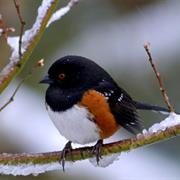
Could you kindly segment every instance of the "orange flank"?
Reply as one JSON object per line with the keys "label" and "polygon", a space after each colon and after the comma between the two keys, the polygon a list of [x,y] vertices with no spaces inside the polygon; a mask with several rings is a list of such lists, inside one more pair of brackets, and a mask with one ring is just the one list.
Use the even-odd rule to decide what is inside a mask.
{"label": "orange flank", "polygon": [[81,100],[80,105],[87,107],[90,113],[91,112],[94,116],[94,118],[93,119],[101,131],[100,130],[100,135],[102,139],[107,138],[114,134],[120,127],[116,122],[116,121],[113,115],[110,110],[110,108],[105,97],[100,93],[94,90],[89,90],[89,91],[85,93]]}

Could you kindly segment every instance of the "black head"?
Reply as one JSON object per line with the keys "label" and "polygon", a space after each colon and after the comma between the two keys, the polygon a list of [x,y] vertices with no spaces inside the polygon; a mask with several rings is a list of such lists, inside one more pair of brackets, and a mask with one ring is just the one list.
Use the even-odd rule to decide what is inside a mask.
{"label": "black head", "polygon": [[40,83],[46,83],[50,85],[50,86],[54,86],[58,87],[62,89],[68,89],[77,88],[75,89],[84,88],[90,88],[95,86],[101,81],[106,78],[106,80],[111,79],[109,75],[98,65],[94,62],[86,58],[79,56],[66,56],[62,58],[61,58],[54,63],[52,65],[49,69],[48,74]]}
{"label": "black head", "polygon": [[86,58],[78,56],[66,56],[62,58],[61,58],[54,63],[52,65],[48,71],[48,75],[39,83],[44,83],[49,84],[49,87],[46,92],[46,103],[55,111],[60,111],[65,110],[71,107],[80,100],[84,92],[87,90],[96,88],[103,80],[113,82],[113,81],[109,75],[98,65],[94,62]]}

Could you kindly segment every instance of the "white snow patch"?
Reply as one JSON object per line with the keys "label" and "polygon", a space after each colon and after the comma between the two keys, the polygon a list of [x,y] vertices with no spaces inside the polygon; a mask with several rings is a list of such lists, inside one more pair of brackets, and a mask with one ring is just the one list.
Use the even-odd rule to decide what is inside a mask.
{"label": "white snow patch", "polygon": [[[12,54],[11,55],[10,60],[13,60],[15,63],[18,59],[19,61],[19,56],[18,52],[19,48],[19,36],[14,36],[16,37],[8,37],[7,40],[8,45],[10,46],[12,50]],[[23,53],[25,50],[22,45],[21,47],[21,52]]]}
{"label": "white snow patch", "polygon": [[166,130],[164,129],[169,128],[173,126],[180,125],[180,115],[173,112],[171,113],[170,113],[168,117],[159,123],[154,124],[154,125],[147,130],[145,128],[142,133],[144,135],[146,135],[156,133],[156,132]]}
{"label": "white snow patch", "polygon": [[96,158],[93,158],[89,159],[90,163],[96,167],[103,167],[104,168],[112,164],[114,164],[112,163],[120,158],[118,158],[120,155],[120,153],[117,153],[115,154],[104,156],[103,155],[101,159],[100,157],[99,164],[97,164]]}
{"label": "white snow patch", "polygon": [[[53,162],[55,163],[40,164],[36,164],[36,165],[31,163],[27,164],[11,165],[4,165],[0,164],[0,174],[8,175],[12,175],[15,176],[20,175],[24,176],[31,175],[31,174],[35,176],[39,175],[40,174],[48,171],[57,170],[62,170],[62,165],[58,162]],[[73,163],[71,162],[66,161],[65,167],[66,169],[70,167]]]}
{"label": "white snow patch", "polygon": [[3,31],[4,30],[0,28],[0,37],[2,35]]}
{"label": "white snow patch", "polygon": [[[3,31],[2,27],[1,29],[0,27],[0,37],[2,35]],[[2,20],[2,15],[0,13],[0,20]]]}
{"label": "white snow patch", "polygon": [[[36,20],[31,29],[25,31],[25,32],[22,38],[22,44],[21,49],[22,47],[22,52],[23,54],[31,42],[34,38],[35,34],[36,35],[40,28],[43,20],[50,6],[54,1],[55,0],[43,0],[41,5],[38,9],[38,14],[36,18]],[[19,60],[19,56],[18,52],[19,46],[18,39],[19,41],[19,36],[15,36],[17,37],[9,37],[8,36],[7,41],[12,50],[12,54],[11,55],[10,60],[15,62]]]}
{"label": "white snow patch", "polygon": [[66,6],[62,8],[61,8],[54,13],[53,14],[50,19],[49,22],[48,22],[46,27],[49,27],[50,24],[60,19],[62,18],[60,17],[62,17],[69,12],[71,8],[72,8],[74,4],[78,2],[78,0],[72,0],[66,5],[68,6]]}

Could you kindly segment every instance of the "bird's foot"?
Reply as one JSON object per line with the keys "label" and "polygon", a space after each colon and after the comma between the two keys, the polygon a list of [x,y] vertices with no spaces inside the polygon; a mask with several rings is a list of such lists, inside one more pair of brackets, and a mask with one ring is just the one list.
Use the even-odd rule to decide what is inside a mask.
{"label": "bird's foot", "polygon": [[71,141],[68,141],[63,149],[60,157],[60,161],[58,161],[62,164],[63,170],[64,172],[65,170],[65,161],[67,153],[69,153],[71,156],[73,162],[73,158],[72,151],[73,149],[72,148]]}
{"label": "bird's foot", "polygon": [[101,139],[99,140],[98,140],[94,147],[93,146],[92,153],[96,155],[97,166],[98,164],[99,166],[99,162],[102,157],[101,156],[101,149],[103,144],[103,140]]}

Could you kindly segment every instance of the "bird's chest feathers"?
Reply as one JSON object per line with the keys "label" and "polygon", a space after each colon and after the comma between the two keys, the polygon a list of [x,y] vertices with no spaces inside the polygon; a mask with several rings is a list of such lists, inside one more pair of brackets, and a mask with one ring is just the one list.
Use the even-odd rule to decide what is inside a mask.
{"label": "bird's chest feathers", "polygon": [[92,116],[88,110],[86,108],[78,106],[79,105],[75,105],[70,108],[70,109],[64,111],[58,112],[54,112],[48,105],[47,108],[48,112],[50,117],[57,128],[61,134],[62,135],[69,140],[75,143],[84,144],[88,143],[93,142],[99,139],[99,129],[96,125],[92,120]]}

